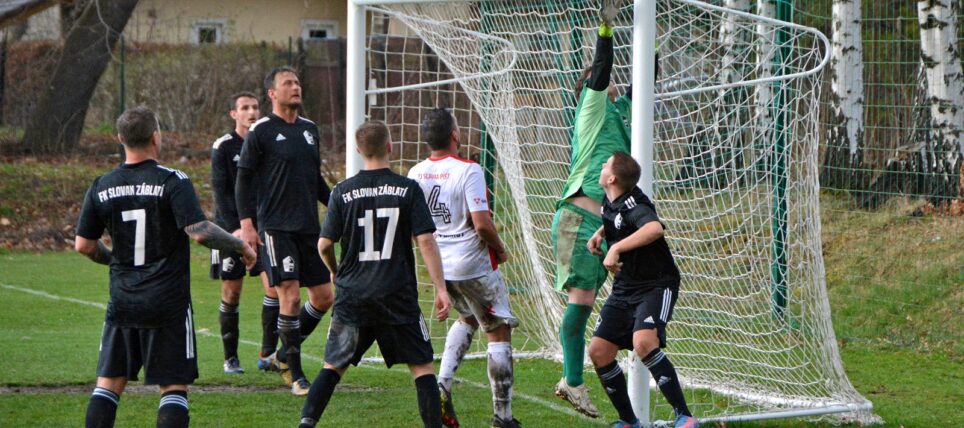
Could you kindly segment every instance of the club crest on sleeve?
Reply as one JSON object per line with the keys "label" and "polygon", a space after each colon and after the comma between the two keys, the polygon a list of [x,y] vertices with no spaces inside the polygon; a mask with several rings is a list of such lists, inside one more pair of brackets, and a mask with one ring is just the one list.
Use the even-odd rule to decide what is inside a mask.
{"label": "club crest on sleeve", "polygon": [[617,213],[616,217],[614,219],[614,225],[616,229],[621,229],[623,219],[621,213]]}
{"label": "club crest on sleeve", "polygon": [[307,143],[307,144],[311,145],[315,145],[315,143],[313,137],[310,132],[306,130],[306,131],[303,132],[303,136],[304,136]]}

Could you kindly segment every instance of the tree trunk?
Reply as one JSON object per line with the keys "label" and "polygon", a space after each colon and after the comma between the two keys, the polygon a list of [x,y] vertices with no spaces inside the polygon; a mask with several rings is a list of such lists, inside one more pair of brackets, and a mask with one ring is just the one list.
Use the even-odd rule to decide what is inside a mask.
{"label": "tree trunk", "polygon": [[864,189],[867,183],[862,177],[862,159],[864,131],[864,94],[861,25],[861,9],[860,0],[833,0],[832,17],[833,23],[831,68],[832,72],[831,91],[831,106],[832,112],[828,129],[828,142],[823,166],[820,177],[820,182],[822,187],[849,189]]}
{"label": "tree trunk", "polygon": [[98,0],[91,1],[66,37],[63,53],[51,79],[32,114],[24,135],[25,147],[33,153],[62,153],[77,147],[82,130],[89,102],[95,88],[111,57],[112,50],[137,4],[137,0],[123,0],[109,1]]}
{"label": "tree trunk", "polygon": [[[921,37],[922,58],[925,68],[928,85],[927,94],[933,122],[936,139],[943,147],[949,160],[964,151],[964,143],[961,139],[964,128],[964,77],[957,40],[957,22],[960,6],[959,0],[920,0],[918,4],[918,8]],[[956,144],[957,150],[951,150]]]}

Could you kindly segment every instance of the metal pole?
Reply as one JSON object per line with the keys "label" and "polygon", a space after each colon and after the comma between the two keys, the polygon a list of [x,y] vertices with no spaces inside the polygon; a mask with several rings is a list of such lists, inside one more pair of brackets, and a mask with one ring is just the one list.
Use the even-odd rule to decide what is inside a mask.
{"label": "metal pole", "polygon": [[[787,144],[788,132],[786,128],[787,118],[786,104],[789,89],[784,82],[777,82],[774,97],[775,138],[774,157],[771,167],[771,182],[773,195],[771,231],[772,236],[771,247],[771,297],[774,317],[779,320],[784,319],[788,300],[786,279],[787,263],[786,245],[787,231]],[[774,74],[783,75],[791,53],[788,30],[784,27],[778,27],[776,34],[777,53],[774,57]],[[776,0],[776,18],[789,22],[792,18],[792,0]]]}
{"label": "metal pole", "polygon": [[364,7],[348,0],[346,90],[346,178],[353,176],[361,169],[362,161],[360,156],[356,149],[354,135],[355,131],[365,120],[365,102],[366,98],[365,89],[366,80],[365,63],[366,25],[365,19],[366,15]]}
{"label": "metal pole", "polygon": [[125,68],[126,64],[126,56],[125,39],[122,33],[119,40],[120,44],[119,55],[119,109],[118,116],[124,112],[126,108],[126,73]]}
{"label": "metal pole", "polygon": [[[632,67],[633,77],[633,87],[631,141],[632,156],[641,165],[640,187],[648,196],[653,197],[653,176],[654,172],[653,161],[654,115],[656,23],[656,0],[634,0],[633,53]],[[650,380],[649,371],[632,351],[629,391],[634,412],[643,426],[650,426],[649,404]]]}

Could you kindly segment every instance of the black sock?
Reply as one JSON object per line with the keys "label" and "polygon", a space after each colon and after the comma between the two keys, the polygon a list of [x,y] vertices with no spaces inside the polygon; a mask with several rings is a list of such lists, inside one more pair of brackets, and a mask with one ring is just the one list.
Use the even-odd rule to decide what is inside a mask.
{"label": "black sock", "polygon": [[[300,347],[301,335],[298,317],[280,314],[278,322],[278,329],[284,351],[285,361],[287,363],[293,379],[297,380],[305,377],[301,366]],[[279,351],[279,359],[281,354]]]}
{"label": "black sock", "polygon": [[321,370],[312,384],[302,409],[301,415],[302,419],[299,428],[311,428],[315,426],[328,404],[336,386],[340,382],[340,377],[336,371],[328,368]]}
{"label": "black sock", "polygon": [[87,410],[86,419],[86,428],[109,428],[114,426],[115,417],[119,401],[119,396],[112,391],[104,388],[95,387],[90,399]]}
{"label": "black sock", "polygon": [[301,333],[301,339],[302,343],[314,330],[320,322],[325,313],[325,311],[317,309],[309,302],[305,302],[299,314],[299,320],[301,325],[300,329]]}
{"label": "black sock", "polygon": [[634,413],[628,394],[627,384],[624,373],[618,363],[615,360],[605,367],[598,367],[595,369],[602,385],[622,421],[630,423],[636,422],[637,418]]}
{"label": "black sock", "polygon": [[219,321],[221,329],[221,336],[223,344],[224,354],[224,359],[227,360],[237,356],[237,352],[239,339],[239,320],[238,305],[231,305],[221,300],[219,316]]}
{"label": "black sock", "polygon": [[419,412],[425,428],[442,428],[441,415],[441,407],[440,396],[436,376],[433,374],[426,374],[415,379],[415,384],[417,392]]}
{"label": "black sock", "polygon": [[669,359],[660,349],[656,349],[644,358],[643,362],[650,371],[658,386],[667,401],[674,409],[677,415],[692,416],[686,404],[676,371]]}
{"label": "black sock", "polygon": [[262,324],[262,344],[261,357],[267,357],[276,351],[279,337],[277,330],[277,322],[280,308],[278,299],[264,296],[261,316]]}
{"label": "black sock", "polygon": [[187,391],[171,391],[162,394],[158,410],[156,428],[185,428],[189,426],[189,416],[187,396]]}

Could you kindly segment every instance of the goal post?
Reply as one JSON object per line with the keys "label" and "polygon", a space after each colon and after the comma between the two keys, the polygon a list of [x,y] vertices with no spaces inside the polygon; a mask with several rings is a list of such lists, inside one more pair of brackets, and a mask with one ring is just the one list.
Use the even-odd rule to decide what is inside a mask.
{"label": "goal post", "polygon": [[[691,409],[701,421],[737,421],[791,417],[867,423],[878,422],[870,402],[856,392],[844,373],[831,323],[821,250],[817,172],[818,120],[821,73],[829,59],[829,42],[821,32],[775,18],[770,0],[623,0],[615,27],[613,80],[622,94],[632,84],[632,156],[642,165],[641,188],[655,201],[683,278],[666,351],[677,368]],[[592,57],[598,21],[599,0],[348,0],[346,172],[351,177],[360,167],[352,133],[367,118],[386,121],[394,139],[392,167],[402,174],[430,153],[420,137],[421,118],[431,107],[449,107],[459,122],[464,156],[475,159],[486,169],[497,224],[512,258],[500,267],[510,289],[512,306],[523,325],[512,334],[516,355],[560,360],[558,333],[566,298],[553,289],[555,267],[550,225],[568,172],[575,100],[572,83]],[[642,365],[629,361],[634,409],[644,423],[671,419],[673,415]],[[439,350],[449,324],[431,322],[430,336]],[[601,290],[597,305],[609,296],[609,285]],[[472,356],[485,357],[477,341]],[[658,49],[660,76],[654,76]],[[776,0],[777,7],[790,5],[789,0]]]}

